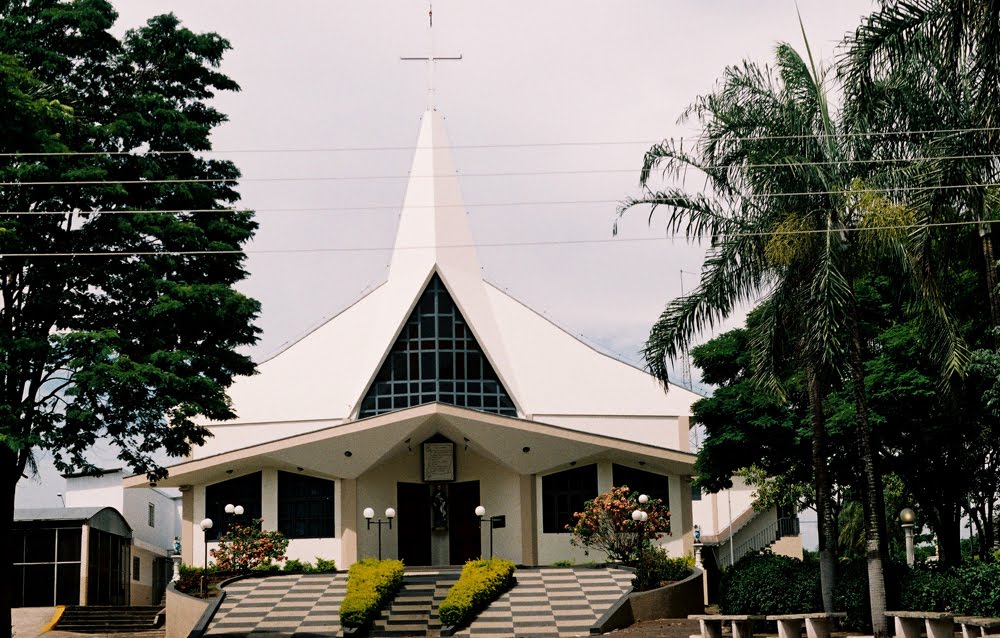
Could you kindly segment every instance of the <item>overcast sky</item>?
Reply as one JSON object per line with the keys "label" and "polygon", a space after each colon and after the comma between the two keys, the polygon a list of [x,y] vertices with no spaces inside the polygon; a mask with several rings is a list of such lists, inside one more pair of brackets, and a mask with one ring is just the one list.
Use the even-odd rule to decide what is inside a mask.
{"label": "overcast sky", "polygon": [[[463,60],[436,65],[437,106],[447,119],[473,233],[478,243],[507,244],[479,249],[487,279],[584,339],[633,363],[654,319],[666,303],[681,293],[682,271],[698,273],[703,249],[670,239],[655,217],[650,225],[639,209],[625,217],[622,235],[612,239],[616,202],[637,191],[638,170],[647,146],[666,137],[690,137],[696,129],[676,122],[694,97],[710,90],[724,67],[745,59],[768,62],[780,40],[800,46],[803,41],[793,0],[436,0],[433,5],[436,55],[463,55]],[[321,252],[251,254],[251,277],[240,288],[264,304],[259,326],[264,330],[255,354],[259,360],[352,303],[367,288],[384,279],[419,122],[427,103],[426,63],[400,61],[398,57],[427,55],[427,2],[417,0],[117,0],[120,33],[158,13],[173,11],[190,29],[218,32],[232,42],[222,69],[242,86],[242,92],[218,97],[217,106],[231,118],[213,137],[217,151],[263,151],[225,154],[239,164],[247,181],[240,188],[245,206],[259,211],[260,230],[249,251],[317,250]],[[814,51],[829,59],[843,37],[874,6],[870,0],[798,0],[803,20]],[[18,506],[57,505],[62,479],[25,481],[19,490]],[[688,291],[696,283],[696,274],[682,275]]]}

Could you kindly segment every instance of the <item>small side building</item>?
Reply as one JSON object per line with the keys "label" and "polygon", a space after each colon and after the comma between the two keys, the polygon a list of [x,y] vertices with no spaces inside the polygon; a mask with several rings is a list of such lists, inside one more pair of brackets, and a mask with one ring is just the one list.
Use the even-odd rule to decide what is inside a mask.
{"label": "small side building", "polygon": [[78,507],[43,509],[16,509],[14,515],[12,548],[14,575],[12,590],[12,607],[24,607],[66,605],[128,605],[130,600],[129,573],[133,536],[131,527],[122,515],[112,507]]}
{"label": "small side building", "polygon": [[160,604],[172,573],[170,555],[175,537],[180,536],[180,492],[153,488],[123,490],[123,469],[114,468],[75,474],[64,475],[66,482],[64,498],[67,508],[109,506],[120,512],[132,530],[132,549],[127,571],[130,604],[143,606]]}

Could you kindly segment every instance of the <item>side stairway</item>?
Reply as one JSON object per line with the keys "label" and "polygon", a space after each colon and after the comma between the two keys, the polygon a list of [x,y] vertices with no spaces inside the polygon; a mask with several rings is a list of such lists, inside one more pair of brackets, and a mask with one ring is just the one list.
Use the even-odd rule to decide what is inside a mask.
{"label": "side stairway", "polygon": [[159,606],[131,607],[119,606],[67,606],[54,628],[60,631],[83,633],[126,633],[159,630],[158,617],[163,608]]}
{"label": "side stairway", "polygon": [[370,632],[371,637],[439,636],[441,627],[438,615],[438,607],[460,575],[460,570],[445,570],[435,569],[424,571],[408,571],[404,577],[403,585],[389,608],[385,609],[375,620]]}

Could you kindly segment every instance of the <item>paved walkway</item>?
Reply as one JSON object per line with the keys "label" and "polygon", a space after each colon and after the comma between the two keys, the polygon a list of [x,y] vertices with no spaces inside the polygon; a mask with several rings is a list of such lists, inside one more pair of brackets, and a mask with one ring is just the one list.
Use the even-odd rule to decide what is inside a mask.
{"label": "paved walkway", "polygon": [[563,636],[588,635],[590,627],[626,593],[631,589],[632,572],[623,569],[560,568],[520,569],[515,574],[517,586],[492,604],[469,627],[455,634],[461,636],[508,636],[542,638],[552,638]]}
{"label": "paved walkway", "polygon": [[[467,638],[506,636],[541,638],[587,635],[590,627],[631,588],[632,573],[621,569],[559,568],[519,569],[515,574],[517,585],[488,608],[469,626],[456,634]],[[286,575],[240,580],[226,587],[226,597],[209,626],[207,635],[224,637],[249,636],[262,638],[266,635],[333,637],[340,633],[338,610],[346,589],[346,574],[311,574],[307,575]],[[405,629],[392,623],[374,629]]]}
{"label": "paved walkway", "polygon": [[346,590],[346,574],[304,574],[242,579],[225,587],[226,597],[217,611],[206,633],[210,636],[222,636],[236,634],[242,636],[270,634],[313,634],[325,636],[335,636],[340,632],[339,607]]}

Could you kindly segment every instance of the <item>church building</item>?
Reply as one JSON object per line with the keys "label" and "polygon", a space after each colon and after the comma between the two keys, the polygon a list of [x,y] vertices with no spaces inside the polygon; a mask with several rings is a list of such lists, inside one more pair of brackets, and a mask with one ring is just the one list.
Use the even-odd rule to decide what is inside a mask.
{"label": "church building", "polygon": [[[335,559],[341,569],[366,556],[399,557],[408,565],[455,565],[490,552],[524,565],[543,565],[562,560],[600,561],[606,558],[571,545],[567,526],[586,501],[615,485],[625,485],[669,503],[672,530],[661,542],[673,557],[691,554],[693,546],[691,478],[695,459],[689,448],[689,413],[698,395],[676,386],[665,389],[649,374],[592,348],[483,278],[442,116],[436,109],[423,115],[387,279],[338,315],[259,365],[259,375],[239,379],[230,390],[237,420],[207,424],[215,436],[183,462],[173,465],[159,487],[178,487],[182,493],[182,551],[184,563],[202,565],[206,551],[234,520],[261,518],[265,529],[281,530],[290,540],[288,556],[299,560]],[[125,479],[125,487],[148,487],[144,475]],[[226,505],[242,506],[243,516],[226,512]]]}

